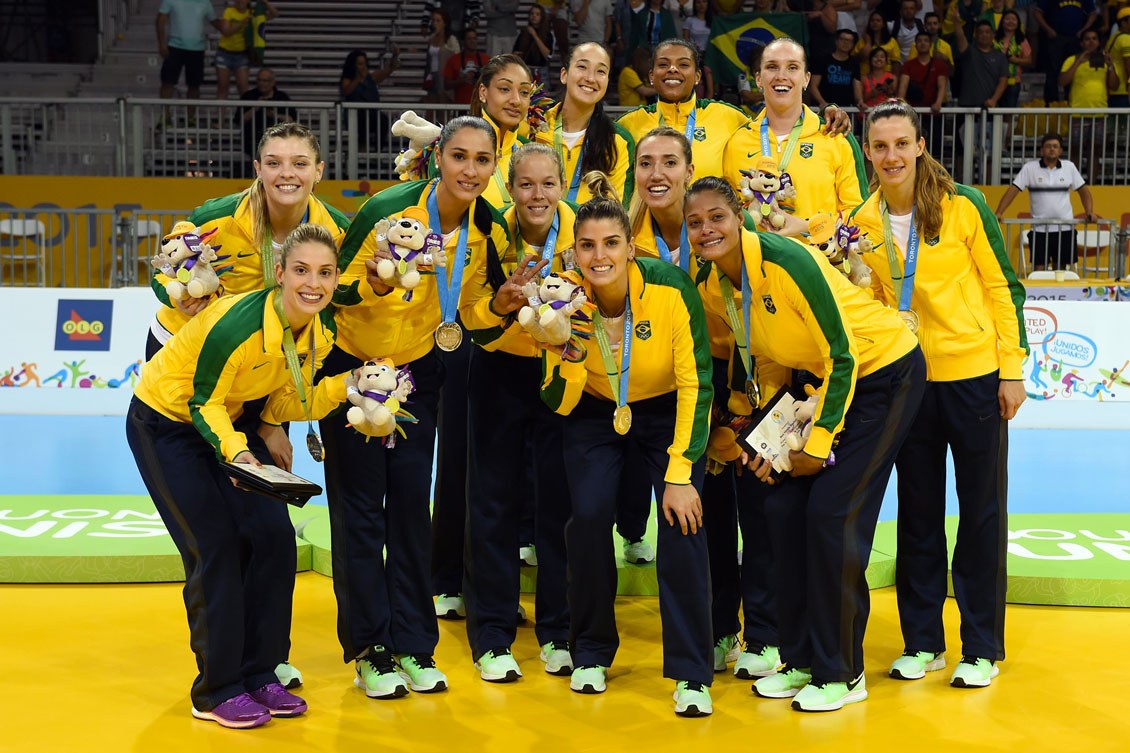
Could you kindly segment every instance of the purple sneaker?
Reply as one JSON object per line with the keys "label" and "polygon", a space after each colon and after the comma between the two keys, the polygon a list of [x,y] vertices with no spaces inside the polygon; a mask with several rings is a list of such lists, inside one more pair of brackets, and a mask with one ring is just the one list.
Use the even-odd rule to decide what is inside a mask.
{"label": "purple sneaker", "polygon": [[290,717],[299,715],[307,711],[307,704],[302,698],[289,692],[279,682],[272,682],[250,693],[250,697],[268,711],[271,716]]}
{"label": "purple sneaker", "polygon": [[193,707],[192,712],[193,716],[199,719],[215,721],[225,727],[238,729],[256,727],[266,723],[270,720],[271,714],[268,708],[258,702],[248,693],[243,693],[230,699],[207,711],[200,711]]}

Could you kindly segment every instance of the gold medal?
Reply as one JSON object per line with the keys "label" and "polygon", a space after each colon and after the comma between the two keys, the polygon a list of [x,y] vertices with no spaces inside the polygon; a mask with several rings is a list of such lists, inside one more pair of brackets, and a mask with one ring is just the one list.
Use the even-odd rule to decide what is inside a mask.
{"label": "gold medal", "polygon": [[323,462],[325,455],[324,446],[317,434],[316,435],[313,431],[311,426],[307,435],[307,448],[312,458],[317,462]]}
{"label": "gold medal", "polygon": [[920,322],[918,314],[911,309],[897,311],[900,318],[912,333],[917,334],[919,328]]}
{"label": "gold medal", "polygon": [[463,338],[462,330],[459,324],[454,322],[444,322],[439,326],[435,332],[435,339],[437,344],[440,349],[446,352],[451,352],[457,350],[461,345]]}
{"label": "gold medal", "polygon": [[757,409],[759,408],[760,398],[760,391],[759,387],[754,379],[748,378],[745,384],[745,394],[752,408]]}
{"label": "gold medal", "polygon": [[617,434],[622,435],[626,435],[631,428],[632,422],[632,414],[630,406],[625,404],[616,408],[613,415],[613,427]]}

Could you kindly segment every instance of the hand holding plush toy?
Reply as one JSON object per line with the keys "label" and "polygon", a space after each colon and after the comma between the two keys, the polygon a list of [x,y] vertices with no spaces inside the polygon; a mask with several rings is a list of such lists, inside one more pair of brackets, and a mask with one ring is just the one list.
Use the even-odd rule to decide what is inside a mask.
{"label": "hand holding plush toy", "polygon": [[555,274],[549,274],[540,283],[530,282],[522,289],[529,302],[518,311],[518,323],[537,340],[550,345],[565,345],[573,334],[573,317],[588,302],[583,288]]}
{"label": "hand holding plush toy", "polygon": [[[759,223],[766,223],[774,229],[781,229],[785,222],[785,215],[778,203],[779,194],[782,190],[782,181],[780,171],[772,158],[762,157],[757,162],[753,171],[741,170],[740,190],[752,213]],[[794,198],[795,190],[790,179],[788,185]]]}
{"label": "hand holding plush toy", "polygon": [[440,135],[441,127],[419,116],[413,110],[407,110],[392,125],[390,131],[393,136],[405,137],[409,139],[409,147],[398,155],[394,168],[399,176],[415,172],[421,173],[420,177],[424,177],[418,165],[426,150]]}
{"label": "hand holding plush toy", "polygon": [[404,301],[411,301],[412,291],[421,282],[421,270],[429,271],[434,268],[444,268],[446,264],[446,255],[443,249],[442,236],[429,230],[427,212],[423,208],[414,206],[404,210],[400,217],[383,218],[374,225],[377,248],[392,258],[381,258],[377,266],[377,272],[382,281],[391,286],[405,289]]}
{"label": "hand holding plush toy", "polygon": [[211,263],[218,259],[215,249],[206,242],[217,230],[201,234],[196,226],[185,220],[175,224],[171,232],[165,235],[158,251],[151,259],[151,265],[171,279],[165,283],[165,289],[171,299],[178,301],[188,298],[204,298],[219,290],[220,281]]}
{"label": "hand holding plush toy", "polygon": [[[797,427],[796,431],[790,432],[784,437],[791,451],[802,452],[813,429],[813,420],[820,399],[816,388],[811,385],[806,384],[804,388],[808,399],[796,405],[794,414]],[[792,470],[792,461],[786,456],[781,456],[786,472]],[[834,454],[830,454],[825,465],[835,465]]]}
{"label": "hand holding plush toy", "polygon": [[862,235],[859,227],[844,224],[842,213],[834,220],[830,214],[820,213],[809,219],[809,243],[822,252],[833,266],[839,270],[855,285],[862,288],[871,287],[871,270],[862,259],[862,254],[871,250],[872,245],[869,239]]}
{"label": "hand holding plush toy", "polygon": [[397,368],[390,359],[378,359],[365,362],[357,371],[346,378],[347,400],[351,405],[346,414],[349,425],[365,436],[387,438],[386,444],[391,447],[395,440],[393,433],[398,430],[403,434],[397,425],[398,419],[415,421],[414,417],[402,408],[415,387],[413,378],[408,368]]}

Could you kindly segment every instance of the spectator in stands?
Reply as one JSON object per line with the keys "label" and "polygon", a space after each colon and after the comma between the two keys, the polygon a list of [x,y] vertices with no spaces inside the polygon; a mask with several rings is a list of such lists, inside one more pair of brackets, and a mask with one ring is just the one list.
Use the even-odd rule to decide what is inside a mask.
{"label": "spectator in stands", "polygon": [[612,38],[612,26],[613,4],[612,0],[572,0],[571,7],[573,21],[577,28],[577,44],[583,44],[587,42],[596,42],[607,46]]}
{"label": "spectator in stands", "polygon": [[1003,15],[1007,8],[1006,4],[1006,0],[988,0],[988,4],[982,11],[977,20],[985,20],[990,22],[995,30],[999,28]]}
{"label": "spectator in stands", "polygon": [[899,47],[900,54],[899,61],[902,62],[911,57],[917,34],[924,29],[924,24],[916,16],[919,5],[919,0],[901,0],[899,8],[899,20],[891,24],[891,32]]}
{"label": "spectator in stands", "polygon": [[459,41],[451,30],[449,18],[446,11],[440,7],[430,12],[430,20],[426,28],[427,40],[427,51],[425,75],[421,87],[427,92],[426,101],[443,103],[449,101],[443,73],[446,64],[451,55],[459,53],[461,48]]}
{"label": "spectator in stands", "polygon": [[943,58],[933,53],[933,41],[929,33],[923,29],[915,38],[915,54],[904,63],[899,80],[898,97],[905,100],[914,107],[929,107],[933,114],[919,116],[924,136],[927,140],[931,155],[942,155],[943,120],[937,116],[945,100],[950,71],[949,66]]}
{"label": "spectator in stands", "polygon": [[790,0],[788,10],[802,13],[805,17],[808,30],[808,49],[812,50],[814,54],[823,54],[834,48],[837,25],[838,15],[834,5],[830,0]]}
{"label": "spectator in stands", "polygon": [[894,96],[898,87],[898,81],[894,75],[887,70],[888,59],[886,50],[880,46],[872,49],[869,61],[870,72],[862,76],[861,80],[860,97],[856,103],[860,110],[865,111]]}
{"label": "spectator in stands", "polygon": [[223,15],[224,30],[219,42],[215,60],[217,79],[216,99],[227,99],[230,86],[232,72],[235,72],[237,92],[242,96],[249,89],[249,39],[251,30],[252,12],[249,0],[234,0],[234,5],[225,8]]}
{"label": "spectator in stands", "polygon": [[1019,105],[1021,69],[1033,65],[1033,55],[1032,50],[1021,28],[1020,15],[1014,10],[1008,9],[1001,14],[996,30],[994,47],[1006,55],[1008,63],[1008,78],[1005,91],[1000,100],[1000,107],[1015,107]]}
{"label": "spectator in stands", "polygon": [[630,65],[624,67],[620,72],[618,79],[618,87],[619,105],[626,107],[634,107],[654,102],[656,98],[656,90],[648,83],[651,51],[644,47],[637,47],[633,51]]}
{"label": "spectator in stands", "polygon": [[957,64],[962,73],[962,83],[958,97],[958,106],[963,107],[977,107],[992,108],[996,107],[1007,85],[1008,73],[1008,60],[1002,52],[994,47],[994,31],[990,22],[982,20],[975,23],[974,31],[974,44],[970,45],[961,24],[955,25],[956,43],[959,55]]}
{"label": "spectator in stands", "polygon": [[[250,157],[256,156],[256,149],[264,132],[277,123],[296,121],[296,110],[286,107],[245,107],[242,112],[244,149]],[[261,102],[266,101],[289,102],[291,98],[276,86],[276,78],[272,69],[265,67],[259,70],[256,81],[257,86],[243,93],[240,99],[246,102]]]}
{"label": "spectator in stands", "polygon": [[448,87],[453,89],[453,102],[461,104],[470,104],[480,69],[489,61],[490,57],[478,50],[478,35],[473,28],[464,29],[462,50],[457,54],[451,55],[444,68],[443,76]]}
{"label": "spectator in stands", "polygon": [[156,20],[156,28],[159,53],[162,59],[160,96],[163,100],[172,98],[182,70],[184,70],[188,99],[199,99],[204,72],[205,24],[209,24],[222,33],[226,33],[226,23],[216,17],[211,0],[162,0]]}
{"label": "spectator in stands", "polygon": [[1084,30],[1098,27],[1099,19],[1094,0],[1038,0],[1033,13],[1041,32],[1039,43],[1038,69],[1046,75],[1044,94],[1044,100],[1048,103],[1061,100],[1059,78],[1064,60],[1080,51],[1080,40]]}
{"label": "spectator in stands", "polygon": [[491,57],[513,51],[518,37],[518,29],[517,16],[520,5],[519,0],[482,0],[483,17],[486,23],[487,49],[487,54]]}
{"label": "spectator in stands", "polygon": [[[1109,104],[1107,89],[1117,89],[1119,81],[1111,57],[1100,45],[1098,31],[1094,29],[1086,29],[1081,36],[1082,50],[1076,55],[1070,56],[1064,61],[1059,78],[1059,85],[1069,88],[1069,103],[1071,108],[1106,108]],[[1102,155],[1105,136],[1105,117],[1100,115],[1073,115],[1069,148],[1073,160],[1082,171],[1090,173],[1093,179],[1097,166],[1097,159]]]}
{"label": "spectator in stands", "polygon": [[859,37],[852,29],[842,28],[837,33],[835,47],[831,54],[819,59],[813,67],[809,90],[813,101],[820,109],[832,103],[842,106],[850,106],[862,98],[861,79],[858,63],[852,58],[851,53]]}
{"label": "spectator in stands", "polygon": [[[1073,215],[1070,194],[1072,190],[1077,191],[1084,210],[1083,218],[1088,222],[1095,222],[1099,217],[1094,213],[1092,196],[1080,172],[1071,161],[1061,159],[1063,152],[1063,139],[1060,135],[1052,133],[1043,136],[1040,143],[1040,159],[1025,163],[1000,201],[995,213],[998,220],[1003,219],[1004,213],[1020,191],[1029,190],[1030,212],[1034,219],[1071,219]],[[1034,225],[1027,235],[1032,252],[1032,261],[1034,270],[1045,270],[1049,265],[1054,269],[1064,269],[1076,262],[1076,229],[1071,225]]]}
{"label": "spectator in stands", "polygon": [[257,0],[252,7],[250,28],[247,33],[248,39],[248,49],[249,61],[252,66],[264,66],[266,45],[265,32],[266,24],[278,16],[278,9],[268,0]]}
{"label": "spectator in stands", "polygon": [[642,8],[645,0],[616,0],[613,11],[612,29],[613,35],[613,62],[614,70],[619,70],[629,64],[636,48],[629,46],[632,22],[636,9]]}
{"label": "spectator in stands", "polygon": [[738,91],[743,110],[751,117],[756,117],[764,106],[764,93],[756,84],[756,77],[760,67],[760,60],[764,47],[759,45],[751,45],[747,62],[747,70],[739,74],[738,83]]}
{"label": "spectator in stands", "polygon": [[569,23],[570,13],[568,5],[570,0],[536,0],[538,4],[545,8],[547,15],[550,19],[553,37],[556,44],[556,51],[562,61],[568,60],[570,48],[569,33]]}
{"label": "spectator in stands", "polygon": [[1128,93],[1127,83],[1130,78],[1130,6],[1121,8],[1117,12],[1117,26],[1105,48],[1112,61],[1119,83],[1117,88],[1110,90],[1108,98],[1110,107],[1130,108],[1130,97]]}
{"label": "spectator in stands", "polygon": [[527,25],[518,38],[513,50],[515,54],[523,59],[535,75],[535,80],[540,81],[548,88],[553,88],[554,83],[549,72],[549,57],[552,52],[554,45],[550,19],[543,6],[535,4],[530,7]]}
{"label": "spectator in stands", "polygon": [[[370,69],[366,53],[361,50],[354,50],[349,53],[343,64],[339,85],[339,91],[342,102],[376,103],[381,101],[379,84],[387,79],[399,66],[399,48],[394,44],[391,56],[387,65],[378,69]],[[377,135],[377,144],[383,144],[383,121],[380,111],[373,109],[365,109],[358,112],[358,126],[357,143],[363,147],[369,147],[372,136]]]}
{"label": "spectator in stands", "polygon": [[954,62],[954,58],[951,45],[945,40],[941,38],[942,18],[937,12],[930,12],[925,14],[923,22],[925,30],[930,34],[932,42],[931,51],[933,55],[937,55],[942,57],[952,69]]}
{"label": "spectator in stands", "polygon": [[700,54],[704,54],[709,43],[713,14],[710,0],[693,0],[693,14],[683,21],[683,37],[692,42],[698,50]]}
{"label": "spectator in stands", "polygon": [[901,67],[901,55],[897,40],[892,36],[889,28],[880,13],[873,11],[869,17],[868,24],[853,52],[860,65],[861,75],[871,72],[870,63],[872,49],[881,48],[887,53],[886,69],[897,77]]}
{"label": "spectator in stands", "polygon": [[648,0],[643,4],[632,8],[631,32],[629,38],[630,47],[645,46],[653,50],[657,49],[660,41],[679,36],[677,30],[674,16],[671,10],[665,6],[663,0]]}

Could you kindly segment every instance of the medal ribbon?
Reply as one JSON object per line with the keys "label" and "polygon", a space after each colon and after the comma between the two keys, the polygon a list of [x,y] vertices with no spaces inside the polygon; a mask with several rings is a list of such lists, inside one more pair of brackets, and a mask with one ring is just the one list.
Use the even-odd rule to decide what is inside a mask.
{"label": "medal ribbon", "polygon": [[913,292],[919,245],[919,237],[915,221],[916,215],[916,208],[912,209],[910,221],[910,229],[907,246],[905,263],[901,271],[897,250],[893,236],[888,208],[885,200],[880,199],[880,211],[883,223],[884,241],[893,287],[895,280],[902,279],[898,307],[899,311],[910,311]]}
{"label": "medal ribbon", "polygon": [[619,408],[627,404],[633,314],[630,303],[630,293],[625,298],[624,329],[621,344],[621,351],[619,368],[614,361],[612,350],[604,327],[603,318],[598,309],[594,314],[594,330],[614,401]]}
{"label": "medal ribbon", "polygon": [[[312,426],[312,419],[304,384],[292,329],[284,310],[280,297],[281,291],[277,291],[272,294],[274,310],[282,328],[282,342],[284,354],[295,388],[306,417],[307,423],[308,446],[313,446],[309,439],[312,435],[317,446],[321,444]],[[315,319],[307,325],[310,329],[310,351],[308,356],[311,368],[311,384],[313,384],[315,373]]]}
{"label": "medal ribbon", "polygon": [[[689,268],[690,250],[686,223],[684,219],[681,227],[680,236],[680,251],[679,266],[689,274]],[[653,217],[652,225],[660,258],[664,261],[670,263],[672,262],[672,254],[668,245],[662,235],[657,224]]]}
{"label": "medal ribbon", "polygon": [[[542,279],[547,278],[552,271],[552,261],[554,256],[556,243],[559,231],[559,208],[555,213],[552,223],[541,252],[541,259],[550,262],[539,272]],[[524,250],[524,243],[519,224],[516,234],[516,261],[520,264],[525,255]],[[530,265],[535,266],[536,262]]]}
{"label": "medal ribbon", "polygon": [[[447,270],[437,270],[436,274],[442,321],[446,323],[454,323],[457,313],[468,244],[470,208],[464,213],[458,237],[457,249],[454,259],[449,258]],[[436,196],[438,181],[433,187],[427,198],[427,208],[429,216],[429,224],[433,230],[442,234],[442,229]]]}
{"label": "medal ribbon", "polygon": [[[778,167],[781,172],[786,171],[795,150],[804,121],[804,111],[802,106],[801,115],[792,128],[778,162]],[[762,151],[763,156],[773,157],[769,132],[768,115],[761,122],[760,130]]]}
{"label": "medal ribbon", "polygon": [[[264,285],[264,289],[269,290],[277,286],[274,273],[275,261],[273,249],[272,234],[268,223],[265,235],[261,249],[261,260]],[[308,222],[310,213],[308,205],[300,222],[301,224]]]}
{"label": "medal ribbon", "polygon": [[[735,343],[748,379],[752,382],[754,392],[758,403],[760,403],[760,387],[756,363],[750,352],[750,326],[752,290],[743,256],[741,267],[741,287],[742,317],[739,319],[733,293],[733,284],[719,269],[719,281],[731,327],[735,336]],[[759,408],[758,404],[752,407]]]}
{"label": "medal ribbon", "polygon": [[[502,164],[501,146],[499,155],[492,178],[501,195],[502,203],[507,204],[512,203],[512,198],[505,185],[505,179],[502,175],[501,162]],[[514,141],[511,147],[511,157],[519,144],[516,134]],[[506,132],[499,128],[500,136],[500,145]],[[492,120],[488,121],[493,124]]]}
{"label": "medal ribbon", "polygon": [[[568,150],[564,147],[563,136],[563,125],[562,106],[558,113],[557,119],[554,126],[553,145],[555,151],[561,156],[562,164],[567,164]],[[584,142],[582,142],[582,147],[572,174],[566,198],[572,202],[576,202],[579,190],[581,165],[583,160]]]}
{"label": "medal ribbon", "polygon": [[[694,141],[694,135],[696,120],[696,109],[692,104],[684,130],[684,134],[687,140],[693,147]],[[659,113],[659,126],[667,125],[665,119],[661,111]]]}

